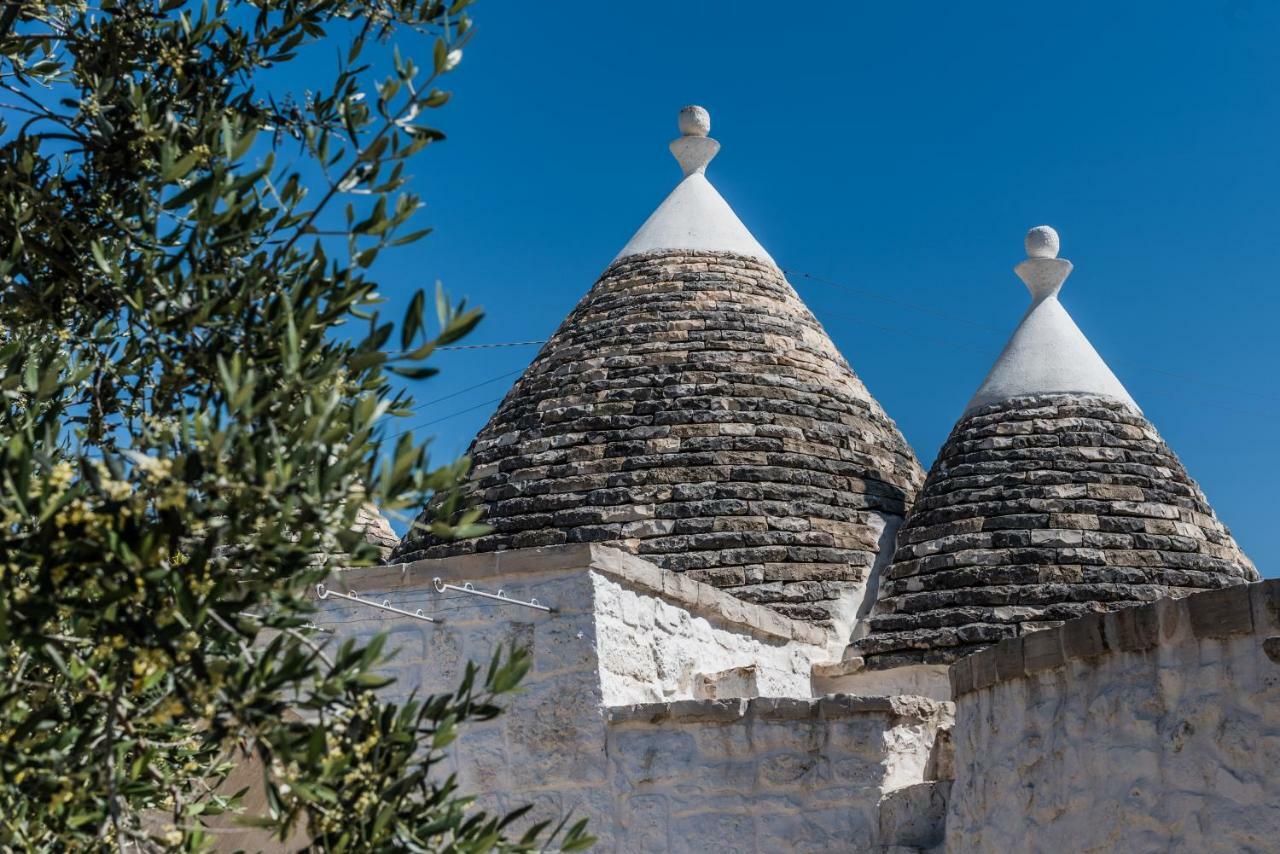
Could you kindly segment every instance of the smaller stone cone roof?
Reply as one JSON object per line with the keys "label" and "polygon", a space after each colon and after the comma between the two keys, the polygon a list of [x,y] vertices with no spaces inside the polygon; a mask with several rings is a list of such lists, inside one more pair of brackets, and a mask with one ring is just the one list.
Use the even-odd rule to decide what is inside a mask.
{"label": "smaller stone cone roof", "polygon": [[363,539],[370,544],[378,548],[383,559],[388,558],[399,540],[389,522],[376,505],[366,502],[359,510],[353,529],[362,535]]}
{"label": "smaller stone cone roof", "polygon": [[834,623],[851,621],[861,586],[902,517],[924,474],[904,438],[852,370],[781,272],[701,174],[718,145],[705,137],[705,111],[687,107],[680,124],[686,135],[671,145],[686,176],[604,273],[535,358],[473,443],[473,487],[493,533],[476,539],[443,543],[411,532],[397,547],[396,560],[580,542],[606,542],[795,618]]}
{"label": "smaller stone cone roof", "polygon": [[882,574],[868,634],[854,644],[870,668],[948,662],[1008,637],[1043,628],[1085,613],[1131,606],[1162,597],[1256,580],[1257,572],[1211,509],[1204,494],[1058,303],[1056,294],[1071,265],[1035,254],[1018,268],[1036,300],[990,375],[944,445],[898,537],[892,564]]}

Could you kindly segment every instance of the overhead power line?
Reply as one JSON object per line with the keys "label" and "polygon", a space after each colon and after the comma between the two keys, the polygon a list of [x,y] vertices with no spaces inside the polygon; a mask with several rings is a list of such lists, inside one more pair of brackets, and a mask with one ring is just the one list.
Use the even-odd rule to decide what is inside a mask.
{"label": "overhead power line", "polygon": [[419,423],[411,426],[392,435],[388,439],[393,440],[413,431],[445,421],[466,413],[500,402],[503,398],[494,398],[431,420]]}
{"label": "overhead power line", "polygon": [[449,394],[418,404],[411,408],[411,411],[416,411],[427,407],[464,394],[475,389],[480,388],[516,374],[522,373],[523,369],[516,369],[479,382]]}
{"label": "overhead power line", "polygon": [[538,345],[546,343],[547,339],[535,339],[531,340],[510,342],[499,342],[478,344],[462,345],[455,345],[443,346],[436,349],[439,351],[470,350],[514,347],[523,346]]}
{"label": "overhead power line", "polygon": [[[889,296],[873,289],[834,280],[800,270],[782,269],[785,274],[794,279],[801,279],[856,293],[866,298],[955,322],[993,334],[1003,336],[1007,331],[945,310]],[[827,311],[823,313],[858,325],[940,347],[985,355],[989,351],[977,344],[956,339],[925,335],[918,330],[898,328],[868,321],[847,313]],[[1117,363],[1187,383],[1191,383],[1229,394],[1248,396],[1280,403],[1280,397],[1249,390],[1230,387],[1204,378],[1152,366],[1125,359],[1116,359]],[[413,407],[414,411],[448,400],[522,372],[518,368]],[[495,398],[409,427],[389,437],[393,439],[405,434],[499,402],[503,398]],[[544,344],[548,339],[531,340],[464,345],[454,345],[438,348],[442,350],[469,350],[506,348]],[[1237,413],[1264,418],[1276,417],[1272,414],[1234,408]],[[1173,392],[1161,390],[1145,390],[1164,396],[1180,396]]]}
{"label": "overhead power line", "polygon": [[[1006,335],[1008,331],[980,323],[951,312],[885,296],[867,288],[831,280],[801,271],[783,270],[788,276],[810,280],[863,295],[876,300],[929,314],[1001,335]],[[1198,376],[1172,371],[1127,359],[1122,358],[1110,360],[1123,365],[1217,390],[1276,402],[1280,402],[1280,396],[1264,394],[1249,390],[1231,387]],[[864,323],[869,326],[876,325]]]}

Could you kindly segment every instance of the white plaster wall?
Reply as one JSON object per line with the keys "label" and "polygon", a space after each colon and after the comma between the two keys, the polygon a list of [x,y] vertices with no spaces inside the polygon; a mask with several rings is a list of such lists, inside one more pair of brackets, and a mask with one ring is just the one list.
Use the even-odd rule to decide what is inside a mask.
{"label": "white plaster wall", "polygon": [[[879,804],[884,790],[921,782],[937,727],[950,721],[947,707],[924,700],[839,698],[690,701],[695,675],[756,663],[761,691],[808,697],[809,664],[822,647],[764,639],[691,614],[596,571],[579,568],[538,574],[516,573],[486,577],[475,586],[523,600],[534,596],[558,609],[553,615],[452,592],[440,594],[418,582],[382,590],[358,589],[362,597],[441,618],[432,625],[334,598],[323,601],[315,622],[334,631],[330,644],[352,635],[365,639],[385,628],[398,655],[386,670],[398,680],[383,691],[391,700],[455,689],[469,660],[485,665],[498,645],[516,642],[533,650],[533,667],[521,690],[507,700],[505,713],[493,721],[464,727],[446,765],[481,808],[508,811],[530,802],[538,819],[587,816],[604,852],[675,851],[811,852],[862,850],[877,834]],[[638,707],[630,704],[650,699],[683,700]]]}
{"label": "white plaster wall", "polygon": [[963,696],[957,701],[955,779],[947,825],[947,850],[956,852],[1079,851],[1275,852],[1280,848],[1280,667],[1268,658],[1261,646],[1268,632],[1196,639],[1185,621],[1176,634],[1148,652],[1111,653],[1094,658],[1074,660],[1037,676],[1012,679]]}
{"label": "white plaster wall", "polygon": [[700,171],[685,177],[652,214],[617,255],[615,261],[629,256],[663,250],[697,250],[729,252],[756,258],[772,264],[773,259],[758,242],[715,188]]}
{"label": "white plaster wall", "polygon": [[806,697],[810,695],[810,676],[813,663],[827,655],[823,648],[801,643],[771,640],[715,623],[666,602],[659,597],[633,590],[604,574],[591,573],[595,598],[595,632],[603,702],[610,706],[695,698],[699,674],[710,674],[746,666],[755,666],[758,696],[783,697]]}
{"label": "white plaster wall", "polygon": [[456,689],[469,660],[484,668],[497,648],[513,642],[533,650],[532,668],[518,692],[504,700],[505,712],[493,721],[467,724],[449,754],[448,771],[457,773],[463,791],[477,796],[480,807],[507,811],[531,802],[540,818],[569,814],[607,815],[612,810],[604,745],[605,734],[595,644],[592,580],[582,569],[554,574],[501,576],[476,582],[477,588],[491,592],[501,587],[512,598],[536,598],[557,608],[555,615],[451,591],[439,595],[428,585],[388,591],[358,590],[361,596],[441,618],[441,623],[429,624],[341,600],[326,599],[316,624],[335,630],[334,642],[351,635],[367,639],[381,629],[389,632],[388,648],[400,651],[385,671],[398,679],[382,691],[386,698],[402,702],[415,688],[419,696]]}

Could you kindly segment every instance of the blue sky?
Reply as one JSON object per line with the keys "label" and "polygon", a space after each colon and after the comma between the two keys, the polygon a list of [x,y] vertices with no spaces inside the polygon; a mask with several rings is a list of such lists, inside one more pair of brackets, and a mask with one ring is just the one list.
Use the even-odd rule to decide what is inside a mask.
{"label": "blue sky", "polygon": [[[1192,473],[1265,576],[1280,574],[1280,529],[1271,518],[1280,465],[1273,447],[1280,410],[1277,270],[1280,221],[1280,4],[1259,2],[1103,3],[575,3],[537,4],[490,0],[474,7],[477,30],[460,69],[448,80],[456,98],[435,117],[450,138],[416,162],[414,186],[428,204],[420,218],[435,234],[381,261],[377,271],[393,304],[436,280],[488,311],[471,344],[547,338],[680,176],[665,144],[676,135],[676,112],[687,102],[706,105],[723,148],[708,175],[783,269],[927,466],[1028,304],[1026,291],[1012,273],[1027,228],[1045,222],[1060,230],[1063,256],[1076,264],[1062,301]],[[463,388],[525,368],[536,346],[442,353],[441,376],[413,385],[425,408],[411,421],[442,457],[462,453],[517,374],[459,393]]]}

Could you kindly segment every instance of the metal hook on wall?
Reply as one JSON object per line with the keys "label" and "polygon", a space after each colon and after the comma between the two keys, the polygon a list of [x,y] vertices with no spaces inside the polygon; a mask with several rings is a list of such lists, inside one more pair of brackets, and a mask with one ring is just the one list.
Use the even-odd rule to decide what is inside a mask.
{"label": "metal hook on wall", "polygon": [[385,599],[380,603],[362,598],[352,589],[345,594],[327,589],[324,584],[317,584],[316,589],[317,597],[322,600],[331,597],[337,597],[382,610],[427,622],[438,622],[438,620],[425,615],[422,609],[416,609],[413,613],[391,605],[389,600]]}
{"label": "metal hook on wall", "polygon": [[533,598],[528,601],[524,601],[513,599],[505,595],[501,587],[496,594],[476,590],[469,581],[460,586],[449,583],[444,583],[440,577],[433,578],[433,584],[437,592],[443,593],[447,590],[453,590],[468,594],[473,595],[506,603],[535,609],[550,613],[554,613],[556,609],[539,603],[537,599]]}

